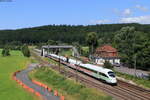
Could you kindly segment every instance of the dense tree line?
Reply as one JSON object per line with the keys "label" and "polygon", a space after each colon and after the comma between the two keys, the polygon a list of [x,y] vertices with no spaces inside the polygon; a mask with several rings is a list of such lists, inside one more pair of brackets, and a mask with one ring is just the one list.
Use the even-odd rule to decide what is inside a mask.
{"label": "dense tree line", "polygon": [[0,43],[0,48],[6,48],[6,47],[10,49],[11,50],[21,50],[21,46],[24,44],[19,41],[12,41],[10,42],[4,43]]}
{"label": "dense tree line", "polygon": [[150,25],[144,25],[134,23],[130,24],[115,24],[95,25],[90,25],[86,26],[80,25],[76,26],[66,25],[50,25],[38,27],[21,29],[13,30],[1,30],[0,33],[0,46],[8,45],[11,49],[20,49],[21,45],[24,44],[33,44],[44,45],[49,44],[53,45],[64,43],[76,45],[75,46],[80,49],[79,51],[84,54],[84,52],[82,52],[81,45],[85,45],[90,47],[89,54],[93,53],[96,46],[106,44],[110,44],[116,48],[117,48],[121,57],[122,62],[126,63],[127,64],[131,67],[135,67],[134,66],[136,60],[136,66],[141,69],[149,69],[150,63]]}
{"label": "dense tree line", "polygon": [[85,44],[85,38],[88,32],[96,32],[98,35],[98,37],[102,43],[110,43],[114,37],[115,32],[119,30],[123,27],[128,26],[134,26],[135,28],[135,30],[143,32],[148,34],[149,32],[150,34],[150,25],[131,24],[107,24],[105,25],[90,25],[86,26],[78,25],[80,26],[62,25],[51,25],[38,27],[21,29],[13,30],[1,30],[0,33],[0,44],[2,44],[13,41],[18,41],[22,43],[31,43],[29,44],[36,43],[46,42],[49,40],[59,41],[65,43],[70,43],[78,41],[81,44]]}

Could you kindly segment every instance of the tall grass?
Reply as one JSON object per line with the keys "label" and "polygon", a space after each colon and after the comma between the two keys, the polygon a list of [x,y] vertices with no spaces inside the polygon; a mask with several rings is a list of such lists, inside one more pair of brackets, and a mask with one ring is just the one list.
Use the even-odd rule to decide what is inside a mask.
{"label": "tall grass", "polygon": [[125,79],[130,80],[141,86],[146,87],[144,88],[149,88],[150,90],[150,80],[147,80],[140,78],[130,75],[124,73],[116,72],[117,76],[125,78]]}
{"label": "tall grass", "polygon": [[34,72],[30,74],[31,78],[34,78],[40,81],[44,82],[54,89],[56,89],[60,92],[64,94],[66,98],[66,100],[110,100],[113,99],[109,96],[108,96],[102,92],[98,90],[91,88],[87,88],[83,85],[79,83],[77,83],[73,80],[71,79],[67,79],[63,76],[61,75],[57,72],[49,68],[43,67],[44,68],[40,68],[35,71]]}

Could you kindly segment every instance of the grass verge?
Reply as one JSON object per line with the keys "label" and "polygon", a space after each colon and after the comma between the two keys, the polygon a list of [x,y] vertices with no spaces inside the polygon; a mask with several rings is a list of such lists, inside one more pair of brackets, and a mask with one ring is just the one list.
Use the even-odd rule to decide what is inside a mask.
{"label": "grass verge", "polygon": [[140,78],[130,75],[124,73],[116,72],[115,70],[116,75],[120,77],[124,78],[128,80],[130,80],[136,83],[136,84],[145,88],[149,88],[150,90],[150,80],[147,80]]}
{"label": "grass verge", "polygon": [[88,88],[81,84],[82,83],[77,83],[73,80],[71,79],[67,79],[63,76],[61,75],[57,72],[49,68],[45,67],[41,68],[39,68],[34,71],[30,73],[30,77],[31,79],[35,79],[44,83],[48,85],[48,86],[54,88],[52,89],[57,89],[58,91],[64,95],[65,95],[65,99],[68,100],[112,100],[112,97],[108,96],[102,92],[96,89],[92,88]]}
{"label": "grass verge", "polygon": [[20,51],[11,51],[10,53],[11,55],[6,57],[2,57],[1,52],[3,50],[0,50],[0,99],[3,100],[37,100],[37,99],[34,94],[31,94],[23,89],[23,88],[16,83],[16,81],[12,80],[12,75],[15,71],[20,70],[25,68],[29,62],[29,59],[24,57]]}

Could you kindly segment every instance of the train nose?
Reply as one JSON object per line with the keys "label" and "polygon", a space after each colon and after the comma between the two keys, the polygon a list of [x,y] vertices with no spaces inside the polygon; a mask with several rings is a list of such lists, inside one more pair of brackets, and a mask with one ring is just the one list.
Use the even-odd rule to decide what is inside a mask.
{"label": "train nose", "polygon": [[117,82],[117,80],[115,78],[111,80],[111,83],[116,84]]}

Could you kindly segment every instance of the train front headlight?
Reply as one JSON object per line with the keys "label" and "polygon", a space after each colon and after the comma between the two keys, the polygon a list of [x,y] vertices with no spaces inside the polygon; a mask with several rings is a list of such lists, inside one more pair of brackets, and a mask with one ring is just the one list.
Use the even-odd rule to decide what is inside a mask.
{"label": "train front headlight", "polygon": [[113,83],[117,83],[117,82],[116,78],[114,78],[110,81]]}

